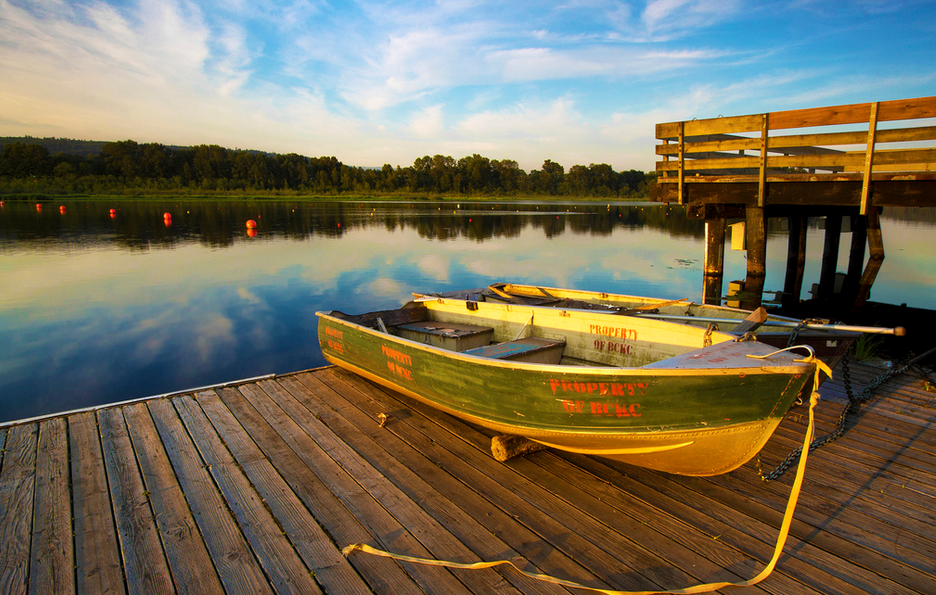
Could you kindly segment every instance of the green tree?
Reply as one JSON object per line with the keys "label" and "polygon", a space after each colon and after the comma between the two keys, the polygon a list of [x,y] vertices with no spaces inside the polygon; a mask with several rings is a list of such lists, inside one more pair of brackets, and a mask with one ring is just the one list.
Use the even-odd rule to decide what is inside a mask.
{"label": "green tree", "polygon": [[103,144],[101,155],[104,161],[107,173],[127,180],[132,180],[141,176],[142,151],[139,144],[131,140]]}
{"label": "green tree", "polygon": [[20,142],[16,142],[5,146],[0,156],[0,176],[8,176],[14,178],[40,177],[50,174],[52,167],[52,161],[46,148],[40,145]]}

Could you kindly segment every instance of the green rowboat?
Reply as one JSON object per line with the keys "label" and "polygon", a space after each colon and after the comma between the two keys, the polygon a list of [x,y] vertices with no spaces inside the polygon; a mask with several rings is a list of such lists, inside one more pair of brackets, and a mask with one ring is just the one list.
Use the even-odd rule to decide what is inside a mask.
{"label": "green rowboat", "polygon": [[801,392],[810,391],[817,366],[811,355],[805,359],[754,340],[738,341],[735,335],[690,325],[646,318],[610,316],[603,312],[441,298],[423,299],[397,309],[351,316],[338,312],[319,312],[319,339],[323,355],[331,362],[462,419],[504,433],[518,435],[562,450],[606,457],[671,473],[702,476],[730,472],[752,458],[761,449]]}

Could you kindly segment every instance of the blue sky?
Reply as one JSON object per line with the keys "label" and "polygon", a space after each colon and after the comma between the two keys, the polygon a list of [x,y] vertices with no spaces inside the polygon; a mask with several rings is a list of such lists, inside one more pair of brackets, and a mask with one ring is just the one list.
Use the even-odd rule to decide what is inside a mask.
{"label": "blue sky", "polygon": [[440,154],[461,157],[475,153],[494,159],[514,159],[528,172],[550,159],[566,166],[608,163],[617,170],[654,168],[655,123],[686,119],[936,95],[936,3],[932,0],[731,0],[569,1],[451,0],[402,2],[202,0],[0,0],[0,136],[29,135],[187,145],[204,143],[313,156],[332,155],[355,166],[410,165],[418,156]]}

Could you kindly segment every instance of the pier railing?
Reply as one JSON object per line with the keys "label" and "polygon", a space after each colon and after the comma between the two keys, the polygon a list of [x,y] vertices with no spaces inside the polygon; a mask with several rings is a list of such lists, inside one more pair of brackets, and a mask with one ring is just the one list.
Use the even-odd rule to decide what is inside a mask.
{"label": "pier railing", "polygon": [[[656,124],[656,138],[663,142],[656,146],[656,153],[664,158],[655,165],[659,175],[654,193],[659,200],[685,203],[695,184],[720,184],[718,203],[740,202],[763,207],[767,201],[769,184],[773,182],[852,182],[860,182],[860,197],[852,191],[848,200],[859,203],[861,215],[866,213],[872,200],[873,182],[936,180],[936,126],[925,120],[936,118],[936,97],[920,98],[773,112],[769,113]],[[737,184],[736,188],[750,195],[756,182],[756,200],[731,198],[732,188],[723,184]]]}

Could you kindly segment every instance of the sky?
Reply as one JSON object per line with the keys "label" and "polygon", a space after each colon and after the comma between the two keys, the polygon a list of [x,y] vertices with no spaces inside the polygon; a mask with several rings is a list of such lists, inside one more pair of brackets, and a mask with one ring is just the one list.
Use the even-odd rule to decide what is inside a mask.
{"label": "sky", "polygon": [[563,2],[507,0],[368,1],[309,0],[0,0],[0,136],[60,137],[102,141],[131,140],[176,145],[217,144],[226,147],[337,158],[352,167],[407,166],[420,156],[440,154],[459,158],[476,153],[492,159],[513,159],[526,171],[540,169],[547,158],[564,166],[608,163],[617,171],[654,169],[655,123],[936,95],[936,0],[570,0]]}

